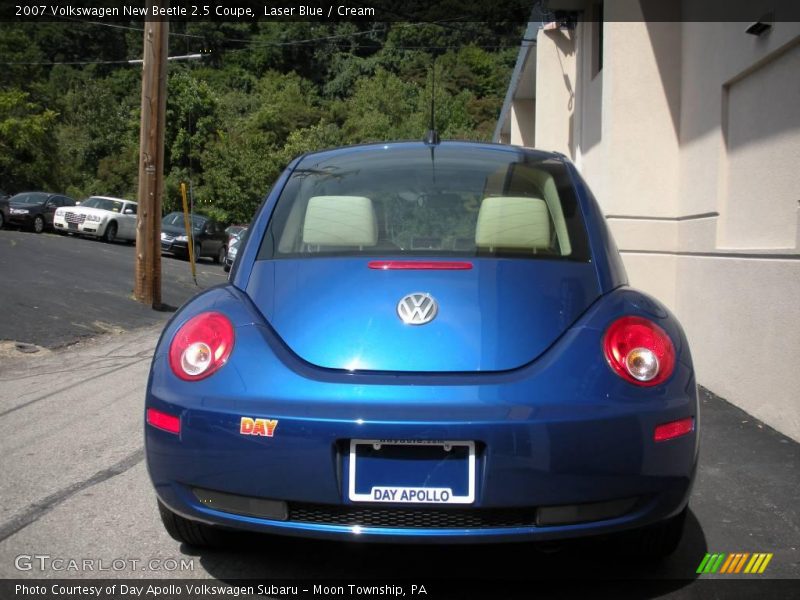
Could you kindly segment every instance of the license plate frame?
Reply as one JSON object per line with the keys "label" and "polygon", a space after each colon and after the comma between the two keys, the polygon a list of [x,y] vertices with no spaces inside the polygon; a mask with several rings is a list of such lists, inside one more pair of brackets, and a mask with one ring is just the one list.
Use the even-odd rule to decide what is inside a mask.
{"label": "license plate frame", "polygon": [[[419,440],[388,440],[350,439],[348,473],[348,499],[352,502],[411,504],[432,506],[446,504],[472,504],[475,500],[476,474],[476,446],[474,441]],[[396,451],[398,447],[427,447],[430,452],[440,448],[444,453],[456,451],[460,456],[453,455],[453,460],[463,464],[467,472],[462,474],[467,480],[456,481],[456,485],[449,487],[441,485],[429,486],[425,484],[413,485],[373,485],[366,494],[358,478],[359,446],[371,446],[375,452],[387,446]],[[454,493],[453,487],[463,488],[466,483],[466,493]],[[418,463],[424,474],[425,464]],[[453,464],[454,469],[461,468]]]}

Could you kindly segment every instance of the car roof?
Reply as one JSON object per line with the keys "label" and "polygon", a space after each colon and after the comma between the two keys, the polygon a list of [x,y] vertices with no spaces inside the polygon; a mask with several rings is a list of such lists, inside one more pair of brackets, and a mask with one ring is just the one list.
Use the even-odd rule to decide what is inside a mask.
{"label": "car roof", "polygon": [[76,200],[64,193],[57,193],[33,190],[31,191],[24,191],[13,194],[4,199],[4,201],[9,201],[14,200],[17,196],[29,194],[40,194],[45,195],[48,199],[53,197],[58,196],[64,197],[74,201]]}
{"label": "car roof", "polygon": [[125,202],[134,204],[138,203],[135,201],[122,198],[106,196],[96,195],[92,195],[88,197],[85,199],[94,198],[105,199]]}
{"label": "car roof", "polygon": [[[191,212],[189,216],[210,220],[212,218],[204,214],[195,212]],[[184,215],[183,211],[173,211],[163,216],[162,219],[166,218],[170,216],[178,214],[179,215]]]}
{"label": "car roof", "polygon": [[443,141],[434,146],[430,146],[421,141],[392,141],[394,142],[371,143],[339,147],[312,152],[302,155],[298,159],[297,166],[310,162],[319,163],[356,153],[372,153],[389,150],[410,151],[424,149],[464,151],[471,151],[498,152],[510,154],[522,154],[543,160],[550,159],[563,161],[565,157],[560,153],[504,144],[487,143],[483,142]]}

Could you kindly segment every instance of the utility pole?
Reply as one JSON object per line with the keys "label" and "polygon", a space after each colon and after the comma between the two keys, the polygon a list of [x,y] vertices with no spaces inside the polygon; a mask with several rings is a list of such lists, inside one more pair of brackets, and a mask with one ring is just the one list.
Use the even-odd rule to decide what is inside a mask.
{"label": "utility pole", "polygon": [[[155,0],[147,0],[148,16],[145,22],[140,135],[140,143],[135,280],[134,295],[136,300],[157,309],[161,308],[161,250],[160,243],[161,203],[163,187],[167,60],[169,22],[152,16]],[[157,3],[160,7],[168,7],[170,2],[162,0]]]}

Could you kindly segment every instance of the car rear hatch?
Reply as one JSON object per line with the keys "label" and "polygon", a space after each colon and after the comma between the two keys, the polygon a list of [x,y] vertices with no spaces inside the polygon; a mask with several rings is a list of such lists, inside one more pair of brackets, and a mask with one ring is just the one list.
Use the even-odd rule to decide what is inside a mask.
{"label": "car rear hatch", "polygon": [[[335,369],[408,372],[442,372],[499,371],[516,368],[538,358],[600,294],[595,274],[591,264],[554,261],[475,259],[464,262],[473,268],[460,270],[392,270],[372,269],[365,258],[322,258],[257,261],[246,291],[280,337],[302,359],[317,366]],[[398,305],[405,296],[415,293],[429,294],[439,306],[435,319],[423,325],[407,325],[398,314]]]}
{"label": "car rear hatch", "polygon": [[[244,289],[277,333],[300,358],[324,368],[400,372],[457,372],[500,371],[520,367],[540,357],[601,293],[576,192],[563,160],[553,154],[490,145],[444,142],[435,148],[421,143],[384,144],[332,151],[306,156],[293,171],[276,204]],[[435,318],[424,324],[404,323],[400,301],[415,293],[417,299],[430,295],[437,307]],[[410,268],[370,268],[373,261],[411,261]],[[444,268],[448,261],[461,268]]]}

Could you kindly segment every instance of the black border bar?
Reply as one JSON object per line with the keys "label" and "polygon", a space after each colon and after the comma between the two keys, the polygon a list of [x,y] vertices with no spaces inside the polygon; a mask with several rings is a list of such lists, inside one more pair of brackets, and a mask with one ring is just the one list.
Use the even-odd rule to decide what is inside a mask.
{"label": "black border bar", "polygon": [[[574,10],[582,5],[591,6],[591,0],[429,0],[166,0],[157,1],[162,17],[173,21],[193,22],[214,21],[252,23],[260,21],[363,22],[484,22],[571,21],[579,14],[584,18],[591,18],[588,11]],[[800,3],[796,0],[605,0],[604,18],[609,21],[654,22],[800,22]],[[145,19],[141,11],[149,4],[146,0],[0,0],[0,22],[56,22],[61,21],[140,22]]]}

